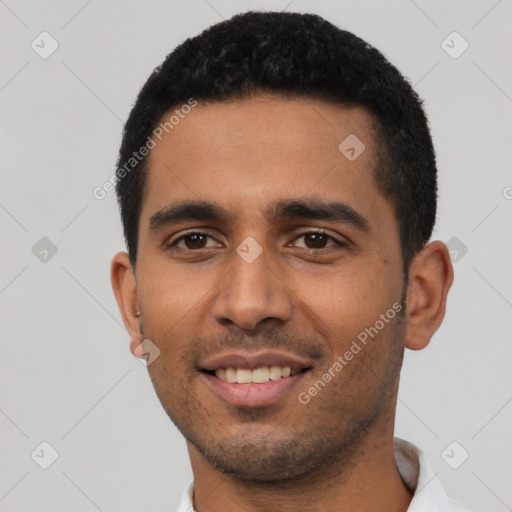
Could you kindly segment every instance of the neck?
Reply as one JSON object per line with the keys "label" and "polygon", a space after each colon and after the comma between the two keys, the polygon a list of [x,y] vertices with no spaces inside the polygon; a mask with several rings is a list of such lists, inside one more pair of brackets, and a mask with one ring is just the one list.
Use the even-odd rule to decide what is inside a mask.
{"label": "neck", "polygon": [[327,512],[343,510],[347,512],[364,510],[374,512],[392,510],[398,512],[406,511],[412,498],[412,494],[402,482],[395,462],[392,432],[385,436],[380,431],[378,436],[369,434],[349,455],[343,453],[338,461],[332,462],[328,467],[323,466],[316,471],[292,480],[268,482],[250,481],[222,473],[211,466],[195,448],[189,444],[189,450],[194,477],[194,508],[199,512],[218,512],[226,510],[235,510],[240,512],[285,511],[301,509],[322,510]]}

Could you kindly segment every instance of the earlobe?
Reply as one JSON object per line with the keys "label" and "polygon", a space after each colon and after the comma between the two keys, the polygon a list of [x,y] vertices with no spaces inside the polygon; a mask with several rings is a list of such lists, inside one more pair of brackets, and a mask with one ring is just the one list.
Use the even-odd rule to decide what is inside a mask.
{"label": "earlobe", "polygon": [[448,249],[445,244],[439,241],[434,241],[425,245],[412,261],[409,271],[409,277],[407,294],[405,346],[412,350],[419,350],[425,348],[440,325],[445,315],[447,295],[453,281],[453,268]]}
{"label": "earlobe", "polygon": [[130,348],[133,354],[135,349],[142,341],[140,313],[138,308],[137,293],[135,274],[128,253],[124,252],[120,252],[114,256],[111,266],[111,282],[118,306],[125,326],[131,338]]}

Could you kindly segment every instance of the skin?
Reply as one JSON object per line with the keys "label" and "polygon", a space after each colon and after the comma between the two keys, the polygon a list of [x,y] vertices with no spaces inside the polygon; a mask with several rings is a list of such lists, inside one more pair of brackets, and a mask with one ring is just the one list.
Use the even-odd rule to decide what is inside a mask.
{"label": "skin", "polygon": [[[439,241],[430,242],[413,258],[405,287],[397,219],[392,205],[376,187],[373,177],[377,151],[371,115],[361,107],[345,108],[325,102],[260,95],[250,99],[197,105],[150,153],[148,177],[140,220],[137,265],[133,270],[127,253],[118,253],[112,261],[112,283],[122,316],[131,337],[130,349],[135,355],[142,339],[150,339],[162,352],[147,369],[163,407],[186,438],[194,477],[194,507],[201,512],[229,510],[248,511],[307,509],[328,510],[406,511],[412,496],[401,480],[393,456],[393,430],[400,370],[404,348],[424,349],[442,321],[453,272],[447,247]],[[313,368],[302,376],[299,387],[269,406],[242,408],[227,404],[212,392],[198,366],[207,356],[242,347],[247,350],[270,348],[297,354],[311,362]],[[278,199],[313,199],[344,202],[367,220],[367,232],[347,222],[306,218],[268,219],[264,214],[267,206]],[[299,403],[297,393],[308,390],[348,350],[358,335],[404,298],[404,308],[307,404]],[[151,230],[151,217],[184,199],[216,201],[229,211],[229,218],[220,221],[188,220]],[[350,134],[356,134],[367,148],[355,161],[349,161],[337,147]],[[250,264],[235,251],[248,235],[256,240],[263,252]],[[185,239],[172,246],[179,237],[195,229],[209,236]],[[303,235],[323,229],[328,238]]]}

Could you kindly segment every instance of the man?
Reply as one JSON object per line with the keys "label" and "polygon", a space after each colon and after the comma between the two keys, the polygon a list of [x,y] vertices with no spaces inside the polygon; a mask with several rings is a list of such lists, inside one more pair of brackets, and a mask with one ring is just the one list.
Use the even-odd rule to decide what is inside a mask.
{"label": "man", "polygon": [[454,277],[447,247],[439,241],[429,242],[435,220],[437,188],[435,156],[422,104],[405,79],[378,51],[360,39],[314,15],[249,12],[214,26],[176,48],[147,80],[127,121],[119,157],[117,190],[129,253],[117,253],[112,264],[112,284],[135,356],[147,358],[149,374],[164,409],[186,438],[194,479],[182,497],[180,512],[293,510],[400,511],[465,510],[447,497],[418,448],[392,436],[403,348],[424,349],[444,318],[447,295]]}

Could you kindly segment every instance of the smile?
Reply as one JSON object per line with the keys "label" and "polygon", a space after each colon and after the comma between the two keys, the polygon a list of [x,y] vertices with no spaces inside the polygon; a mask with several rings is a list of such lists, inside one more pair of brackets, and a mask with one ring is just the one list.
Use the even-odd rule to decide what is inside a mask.
{"label": "smile", "polygon": [[225,404],[241,407],[259,407],[268,406],[290,395],[298,384],[313,367],[312,362],[289,352],[263,350],[255,352],[240,351],[221,353],[206,359],[200,363],[199,371],[210,391]]}
{"label": "smile", "polygon": [[283,366],[274,365],[270,366],[262,366],[252,370],[244,368],[234,368],[232,367],[216,369],[213,373],[216,377],[225,382],[243,384],[262,384],[271,381],[275,381],[295,375],[300,372],[297,370],[293,370],[288,366]]}

